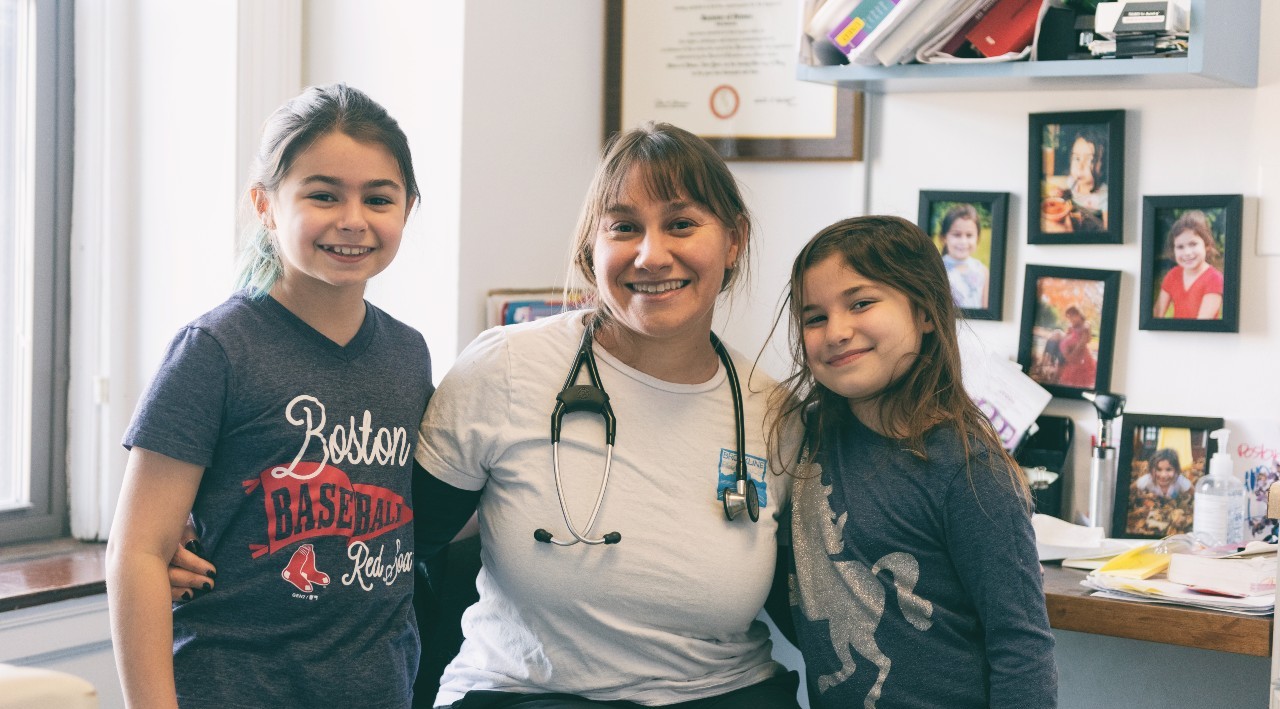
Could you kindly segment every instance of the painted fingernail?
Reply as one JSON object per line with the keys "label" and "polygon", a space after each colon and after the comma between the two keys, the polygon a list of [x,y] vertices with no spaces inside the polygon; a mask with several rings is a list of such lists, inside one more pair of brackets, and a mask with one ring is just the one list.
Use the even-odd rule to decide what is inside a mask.
{"label": "painted fingernail", "polygon": [[184,546],[189,552],[199,555],[203,554],[202,546],[198,539],[190,539]]}
{"label": "painted fingernail", "polygon": [[188,601],[192,599],[192,591],[184,591],[181,597],[182,601]]}
{"label": "painted fingernail", "polygon": [[215,570],[210,570],[206,572],[206,576],[207,576],[212,579],[216,579],[217,574]]}
{"label": "painted fingernail", "polygon": [[202,587],[204,591],[210,591],[212,587],[210,583],[206,582],[205,582]]}

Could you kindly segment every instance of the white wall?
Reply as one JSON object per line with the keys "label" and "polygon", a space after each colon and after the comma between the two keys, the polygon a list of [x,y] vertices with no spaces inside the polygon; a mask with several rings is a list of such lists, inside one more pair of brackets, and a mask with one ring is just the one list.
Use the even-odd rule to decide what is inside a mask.
{"label": "white wall", "polygon": [[[793,254],[816,230],[841,217],[864,213],[890,213],[914,219],[920,189],[1003,191],[1012,193],[1004,321],[971,323],[974,331],[992,349],[1014,358],[1017,348],[1024,268],[1027,263],[1118,269],[1124,272],[1112,388],[1127,395],[1132,412],[1225,417],[1228,422],[1277,416],[1273,402],[1280,398],[1280,377],[1269,375],[1270,354],[1280,348],[1280,310],[1273,309],[1280,258],[1259,256],[1255,210],[1272,253],[1280,253],[1280,209],[1266,207],[1280,185],[1267,171],[1268,159],[1280,154],[1280,138],[1263,124],[1280,106],[1280,57],[1263,52],[1258,89],[989,92],[868,96],[867,163],[732,163],[758,218],[754,288],[722,314],[719,328],[732,344],[753,353],[765,343]],[[571,9],[553,0],[472,0],[466,4],[462,148],[459,193],[456,334],[427,331],[437,358],[449,357],[451,341],[460,349],[482,328],[483,295],[491,288],[560,285],[565,268],[568,241],[599,145],[602,95],[602,4],[577,3]],[[1241,332],[1237,334],[1150,332],[1137,330],[1141,195],[1241,193],[1247,196]],[[1030,246],[1025,244],[1027,115],[1034,112],[1115,108],[1127,110],[1127,179],[1125,244],[1113,246]],[[1090,437],[1096,429],[1092,408],[1084,402],[1054,399],[1047,412],[1076,418],[1075,480],[1068,480],[1067,509],[1085,507]],[[493,41],[499,27],[518,28],[521,36],[560,38],[514,57]],[[772,373],[786,371],[777,341],[762,360]],[[1280,10],[1264,2],[1262,29],[1280,27]],[[411,292],[382,291],[391,307]],[[312,48],[332,43],[312,34]]]}
{"label": "white wall", "polygon": [[[972,328],[991,349],[1016,356],[1026,263],[1122,270],[1112,390],[1127,394],[1129,412],[1194,416],[1223,416],[1231,428],[1234,421],[1276,418],[1280,384],[1273,362],[1280,343],[1280,309],[1273,308],[1280,271],[1280,254],[1258,255],[1258,232],[1251,214],[1261,203],[1262,227],[1276,237],[1280,184],[1268,172],[1278,154],[1271,118],[1280,99],[1280,55],[1263,51],[1259,88],[1185,91],[1085,91],[893,95],[875,98],[872,119],[880,128],[869,211],[913,217],[921,188],[1012,192],[1004,321],[973,321]],[[1234,194],[1246,196],[1240,334],[1138,331],[1142,195]],[[1117,245],[1047,246],[1026,244],[1027,114],[1090,109],[1126,109],[1125,244]],[[1055,399],[1047,411],[1076,419],[1074,510],[1086,507],[1090,437],[1096,430],[1093,409],[1087,402]],[[1263,34],[1280,28],[1280,7],[1263,3]]]}
{"label": "white wall", "polygon": [[397,119],[408,136],[422,199],[411,217],[397,258],[385,272],[370,282],[366,298],[428,335],[436,382],[443,374],[464,342],[458,342],[459,292],[459,229],[463,155],[463,100],[464,4],[384,0],[356,3],[335,0],[312,0],[304,4],[304,31],[303,86],[343,81],[367,92]]}
{"label": "white wall", "polygon": [[[1015,355],[1023,266],[1032,262],[1124,270],[1114,383],[1135,412],[1275,418],[1280,389],[1273,356],[1280,348],[1280,312],[1273,308],[1280,258],[1249,255],[1245,260],[1240,334],[1151,333],[1136,330],[1141,194],[1243,193],[1256,206],[1267,243],[1280,243],[1280,183],[1273,173],[1280,140],[1269,125],[1280,108],[1280,55],[1264,51],[1259,88],[1187,91],[1033,92],[891,95],[869,101],[868,163],[734,163],[758,218],[755,288],[721,319],[726,340],[750,353],[765,341],[793,253],[819,228],[841,217],[879,211],[914,218],[920,189],[991,190],[1013,193],[1005,321],[972,325],[992,349]],[[410,138],[424,196],[398,260],[370,289],[370,298],[425,333],[441,373],[483,324],[483,296],[491,288],[562,284],[570,235],[601,141],[603,3],[554,0],[470,0],[465,3],[315,0],[304,3],[303,82],[344,80],[367,90],[399,118]],[[106,458],[88,464],[118,466],[124,458],[117,445],[135,401],[175,329],[228,294],[235,229],[233,208],[241,181],[236,139],[236,5],[209,2],[195,8],[152,0],[114,2],[110,21],[129,25],[129,42],[111,49],[119,153],[101,171],[116,185],[109,191],[109,240],[101,247],[113,285],[104,327],[79,305],[76,339],[83,345],[87,328],[111,335],[108,356],[75,359],[72,410],[95,407],[84,379],[100,371],[113,375],[110,410],[86,455]],[[1024,240],[1027,113],[1107,108],[1128,109],[1126,244],[1118,246],[1026,246]],[[1079,424],[1073,503],[1082,508],[1093,413],[1082,402],[1054,401],[1049,412],[1074,416]],[[1123,666],[1134,650],[1096,639],[1109,666]],[[1263,3],[1262,34],[1280,33],[1280,7]],[[1176,681],[1150,698],[1153,706],[1178,705]],[[1259,237],[1247,227],[1244,247],[1252,255]],[[773,352],[765,366],[777,374],[783,360]],[[1064,706],[1075,691],[1064,684]]]}

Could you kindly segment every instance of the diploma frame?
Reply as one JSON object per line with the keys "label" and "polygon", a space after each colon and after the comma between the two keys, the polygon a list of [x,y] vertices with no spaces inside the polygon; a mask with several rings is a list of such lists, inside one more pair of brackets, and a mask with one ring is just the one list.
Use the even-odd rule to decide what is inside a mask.
{"label": "diploma frame", "polygon": [[[835,135],[829,138],[756,138],[732,136],[702,136],[726,161],[861,161],[863,157],[864,107],[863,93],[837,88]],[[629,30],[624,25],[624,0],[606,0],[604,140],[628,126],[622,126],[622,88],[627,78],[624,74],[622,48],[626,42],[650,41],[637,30]],[[796,43],[799,35],[783,37],[779,41]],[[750,86],[750,78],[738,78],[738,84]],[[632,0],[636,2],[645,2],[653,0]]]}

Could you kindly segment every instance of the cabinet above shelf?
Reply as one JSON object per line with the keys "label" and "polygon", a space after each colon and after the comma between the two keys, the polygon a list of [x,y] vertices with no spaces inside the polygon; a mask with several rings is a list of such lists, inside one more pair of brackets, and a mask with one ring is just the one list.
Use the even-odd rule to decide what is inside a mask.
{"label": "cabinet above shelf", "polygon": [[872,93],[1105,89],[1180,89],[1256,87],[1258,76],[1260,0],[1191,0],[1191,27],[1188,56],[1168,58],[1141,58],[951,64],[911,64],[888,67],[801,65],[797,71],[798,79]]}

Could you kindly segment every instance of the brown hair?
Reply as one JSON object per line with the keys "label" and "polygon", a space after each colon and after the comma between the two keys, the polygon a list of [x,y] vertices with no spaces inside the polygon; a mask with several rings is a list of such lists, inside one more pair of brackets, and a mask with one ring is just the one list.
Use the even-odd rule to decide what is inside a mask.
{"label": "brown hair", "polygon": [[1216,266],[1220,266],[1219,262],[1221,257],[1206,214],[1199,210],[1189,210],[1182,213],[1174,223],[1167,236],[1167,254],[1170,259],[1174,257],[1174,244],[1176,237],[1185,232],[1190,231],[1200,238],[1205,246],[1205,261]]}
{"label": "brown hair", "polygon": [[946,242],[946,236],[954,222],[963,219],[972,220],[980,238],[981,231],[981,222],[976,209],[970,204],[957,204],[950,208],[941,219],[939,238],[942,242],[942,253],[947,255]]}
{"label": "brown hair", "polygon": [[[971,438],[981,442],[990,451],[991,469],[1007,475],[1015,490],[1029,505],[1031,496],[1025,475],[1003,446],[992,425],[964,390],[956,325],[958,317],[945,267],[928,236],[912,222],[894,216],[866,216],[842,220],[820,231],[804,247],[793,263],[789,290],[777,319],[788,318],[794,372],[775,392],[770,402],[784,414],[806,413],[806,441],[811,459],[816,454],[820,431],[847,422],[852,413],[847,399],[818,383],[807,366],[803,340],[803,280],[809,269],[833,255],[838,255],[849,268],[906,296],[914,316],[934,325],[933,331],[923,334],[919,352],[909,369],[880,392],[879,429],[903,441],[916,456],[927,460],[923,437],[941,423],[954,426],[968,456]],[[770,442],[776,446],[781,443],[783,428],[781,417],[770,428]]]}
{"label": "brown hair", "polygon": [[1148,460],[1148,465],[1147,472],[1151,473],[1154,480],[1154,473],[1159,462],[1163,461],[1168,462],[1175,472],[1175,477],[1183,474],[1182,471],[1179,458],[1177,451],[1171,448],[1162,448],[1153,453]]}
{"label": "brown hair", "polygon": [[[395,119],[379,104],[362,91],[341,83],[309,87],[277,109],[266,121],[257,153],[252,164],[245,194],[247,200],[253,189],[276,190],[300,154],[326,135],[340,133],[360,142],[382,145],[391,153],[399,167],[407,196],[415,205],[420,198],[407,138]],[[283,267],[270,232],[255,220],[243,244],[237,271],[237,287],[249,287],[256,297],[266,294],[283,273]]]}

